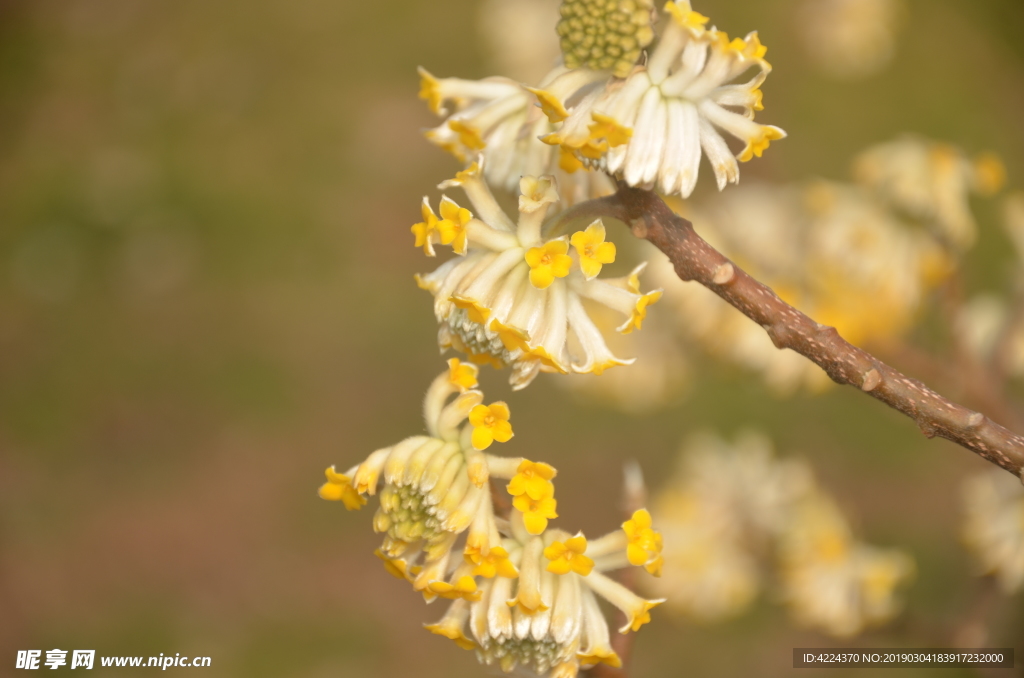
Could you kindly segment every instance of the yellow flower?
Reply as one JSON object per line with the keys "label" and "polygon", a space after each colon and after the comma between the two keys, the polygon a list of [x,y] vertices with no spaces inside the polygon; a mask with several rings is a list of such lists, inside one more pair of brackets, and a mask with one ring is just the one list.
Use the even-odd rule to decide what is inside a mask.
{"label": "yellow flower", "polygon": [[526,89],[536,96],[540,106],[546,117],[553,123],[563,122],[569,115],[565,108],[556,96],[546,90],[527,87]]}
{"label": "yellow flower", "polygon": [[559,575],[567,574],[571,571],[581,576],[588,576],[594,567],[594,560],[584,555],[587,548],[587,540],[581,533],[573,537],[568,539],[564,542],[556,541],[544,549],[544,555],[550,562],[547,567],[547,571]]}
{"label": "yellow flower", "polygon": [[430,110],[436,114],[441,114],[443,99],[440,84],[438,79],[421,67],[418,70],[421,78],[420,85],[419,98],[426,101]]}
{"label": "yellow flower", "polygon": [[463,363],[457,358],[452,358],[448,360],[449,370],[449,380],[451,384],[459,388],[460,392],[476,388],[479,369],[475,365],[467,363]]}
{"label": "yellow flower", "polygon": [[552,497],[545,497],[539,500],[535,500],[524,494],[513,498],[513,507],[523,513],[524,521],[527,530],[530,534],[537,535],[543,533],[547,526],[548,520],[557,517],[556,509],[557,501]]}
{"label": "yellow flower", "polygon": [[472,151],[479,151],[487,146],[477,130],[470,125],[460,120],[449,120],[447,124],[450,130],[454,132],[458,135],[459,141],[464,147]]}
{"label": "yellow flower", "polygon": [[427,197],[424,197],[421,207],[421,213],[423,221],[415,224],[410,228],[415,237],[415,246],[423,248],[424,254],[431,257],[435,256],[435,252],[433,248],[433,235],[437,233],[438,219],[429,204]]}
{"label": "yellow flower", "polygon": [[643,600],[641,606],[637,607],[629,617],[627,624],[629,629],[636,632],[645,624],[651,622],[650,610],[665,601],[661,600]]}
{"label": "yellow flower", "polygon": [[550,286],[555,278],[562,278],[567,276],[571,268],[572,260],[567,254],[569,244],[562,238],[547,242],[541,246],[531,248],[525,252],[525,259],[530,268],[529,278],[532,284],[539,289],[544,289]]}
{"label": "yellow flower", "polygon": [[507,486],[507,491],[513,496],[527,495],[534,500],[538,500],[548,497],[553,497],[554,487],[551,481],[557,473],[553,467],[543,462],[534,462],[524,459],[518,466],[517,473],[511,480]]}
{"label": "yellow flower", "polygon": [[638,566],[654,563],[660,555],[662,548],[662,536],[652,528],[652,520],[649,512],[645,509],[641,509],[633,513],[631,519],[625,522],[622,527],[628,541],[626,554],[631,565]]}
{"label": "yellow flower", "polygon": [[481,598],[482,592],[477,589],[476,583],[473,577],[466,575],[459,578],[455,584],[442,581],[431,581],[427,586],[425,591],[438,596],[448,599],[456,599],[461,598],[473,602]]}
{"label": "yellow flower", "polygon": [[[706,29],[705,24],[709,23],[709,18],[694,11],[690,8],[689,2],[683,2],[678,4],[674,2],[668,2],[664,8],[681,27],[686,29],[692,34],[696,36],[702,35]],[[426,89],[426,85],[422,85],[422,89]],[[421,94],[421,98],[428,98]],[[421,70],[421,75],[426,72]]]}
{"label": "yellow flower", "polygon": [[491,312],[491,310],[474,299],[454,295],[450,297],[450,301],[458,308],[466,310],[468,316],[471,321],[482,325],[487,322]]}
{"label": "yellow flower", "polygon": [[466,226],[472,218],[471,212],[467,209],[460,207],[453,201],[447,197],[443,197],[440,204],[441,221],[436,224],[436,229],[439,235],[441,243],[446,245],[450,244],[458,255],[465,255],[468,241]]}
{"label": "yellow flower", "polygon": [[461,620],[457,626],[441,623],[428,625],[424,625],[424,628],[433,633],[453,640],[460,648],[468,650],[476,649],[477,646],[475,642],[464,634],[461,628]]}
{"label": "yellow flower", "polygon": [[472,444],[475,449],[480,450],[487,449],[494,441],[501,442],[507,442],[513,435],[512,427],[509,422],[510,412],[506,403],[499,401],[488,405],[477,405],[470,411],[469,422],[473,426],[472,439]]}
{"label": "yellow flower", "polygon": [[769,147],[771,141],[778,140],[785,138],[786,133],[780,129],[770,126],[763,126],[759,134],[751,138],[747,145],[738,157],[741,162],[748,162],[754,157],[760,158],[765,150]]}
{"label": "yellow flower", "polygon": [[614,668],[621,668],[622,664],[621,658],[614,652],[607,648],[587,654],[578,653],[577,657],[582,667],[591,667],[601,663],[604,663]]}
{"label": "yellow flower", "polygon": [[641,296],[637,299],[636,304],[630,319],[617,329],[621,333],[626,334],[630,333],[635,329],[641,329],[643,320],[646,318],[647,309],[659,301],[663,293],[662,290],[658,289]]}
{"label": "yellow flower", "polygon": [[386,571],[393,576],[399,579],[406,580],[412,580],[413,576],[419,573],[423,568],[419,566],[414,566],[410,567],[405,559],[389,557],[379,548],[374,551],[374,555],[378,557],[383,563]]}
{"label": "yellow flower", "polygon": [[357,510],[367,503],[366,498],[361,496],[354,488],[350,477],[336,472],[334,466],[330,466],[325,472],[328,482],[321,486],[318,492],[320,497],[326,500],[343,502],[347,510]]}
{"label": "yellow flower", "polygon": [[599,219],[593,223],[584,231],[579,231],[572,235],[570,242],[579,255],[581,270],[587,280],[594,279],[600,272],[603,265],[613,263],[616,255],[616,246],[610,242],[605,242],[606,232],[602,223]]}
{"label": "yellow flower", "polygon": [[633,129],[620,125],[613,117],[597,113],[593,113],[591,118],[595,121],[588,126],[592,140],[606,140],[607,146],[613,148],[628,143],[633,135]]}
{"label": "yellow flower", "polygon": [[522,329],[502,323],[497,318],[491,319],[490,329],[496,333],[506,350],[527,352],[530,350],[529,341],[529,335]]}
{"label": "yellow flower", "polygon": [[520,575],[510,560],[507,551],[502,546],[491,547],[486,557],[478,552],[474,553],[467,552],[466,558],[478,566],[473,571],[473,576],[481,576],[488,579],[497,576],[508,578],[515,578]]}

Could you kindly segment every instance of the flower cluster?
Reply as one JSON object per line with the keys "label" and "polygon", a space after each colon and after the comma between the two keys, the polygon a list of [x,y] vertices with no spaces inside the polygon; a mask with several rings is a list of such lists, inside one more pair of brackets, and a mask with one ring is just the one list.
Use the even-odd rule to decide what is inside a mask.
{"label": "flower cluster", "polygon": [[[666,3],[667,25],[646,63],[633,69],[624,79],[613,78],[597,89],[571,72],[554,78],[536,93],[549,120],[562,126],[542,140],[574,154],[580,161],[621,178],[631,186],[659,189],[662,193],[689,196],[695,188],[702,148],[710,162],[720,188],[739,179],[738,163],[760,156],[772,141],[786,136],[780,128],[753,122],[754,112],[763,109],[761,86],[772,68],[764,58],[767,50],[754,32],[742,39],[730,39],[724,32],[705,26],[710,19],[692,10],[688,0]],[[739,139],[745,145],[737,156],[730,150],[721,132]],[[743,83],[732,82],[753,68],[754,77]]]}
{"label": "flower cluster", "polygon": [[875,548],[856,540],[835,504],[815,482],[808,468],[798,461],[773,459],[771,442],[762,435],[748,432],[738,436],[733,444],[711,434],[695,434],[685,446],[680,471],[655,502],[655,511],[665,535],[663,577],[649,587],[670,599],[669,607],[702,622],[716,621],[740,614],[753,600],[765,577],[766,555],[773,550],[783,598],[798,621],[837,636],[849,636],[891,617],[900,608],[894,591],[913,571],[913,562],[902,552]]}
{"label": "flower cluster", "polygon": [[993,468],[971,478],[965,483],[963,490],[965,517],[963,528],[963,540],[975,557],[979,569],[983,574],[995,576],[1005,593],[1012,594],[1024,588],[1024,490],[1018,480],[1000,469]]}
{"label": "flower cluster", "polygon": [[896,210],[923,222],[946,243],[959,250],[967,249],[976,239],[977,227],[969,205],[969,195],[992,196],[1005,184],[1006,172],[1002,163],[993,153],[980,153],[972,160],[960,149],[950,144],[909,136],[868,148],[854,160],[854,175],[858,182],[875,192]]}
{"label": "flower cluster", "polygon": [[441,187],[462,187],[478,217],[445,196],[440,201],[438,217],[424,198],[423,221],[412,226],[416,244],[431,256],[434,243],[450,244],[457,255],[427,275],[417,276],[418,285],[435,296],[434,311],[440,325],[439,344],[442,350],[453,348],[466,354],[471,362],[511,367],[510,383],[518,390],[526,386],[541,372],[600,374],[611,367],[634,362],[614,356],[584,306],[584,300],[615,310],[624,320],[617,331],[625,333],[641,328],[649,307],[661,298],[661,290],[640,293],[638,275],[642,266],[625,279],[597,279],[603,267],[616,259],[616,246],[607,240],[603,223],[599,219],[570,235],[561,231],[567,226],[556,217],[546,220],[549,207],[558,200],[555,179],[549,176],[521,178],[518,221],[514,222],[502,210],[483,179],[479,163],[475,163]]}
{"label": "flower cluster", "polygon": [[[343,474],[330,467],[319,495],[355,511],[367,503],[367,495],[380,497],[372,526],[385,537],[376,553],[391,574],[407,582],[429,602],[441,598],[453,601],[441,619],[425,628],[479,654],[480,661],[508,672],[519,666],[558,678],[571,678],[581,669],[604,663],[618,667],[622,662],[611,647],[609,629],[598,602],[601,597],[626,614],[627,622],[620,632],[636,631],[650,620],[650,609],[664,601],[643,599],[603,573],[632,565],[659,574],[662,542],[647,510],[638,510],[620,529],[594,540],[550,527],[549,521],[557,518],[553,467],[542,462],[493,455],[484,451],[513,437],[509,408],[502,401],[486,405],[477,385],[478,367],[453,358],[431,385],[423,403],[428,436],[414,436],[373,453]],[[490,481],[501,480],[512,504],[507,515],[498,515]]]}
{"label": "flower cluster", "polygon": [[[569,153],[561,153],[538,139],[553,133],[554,127],[536,104],[537,99],[531,88],[506,78],[491,78],[475,81],[452,78],[437,78],[420,68],[421,84],[420,97],[426,101],[432,112],[446,117],[443,123],[425,133],[428,140],[468,165],[481,153],[485,160],[485,178],[489,184],[504,191],[516,192],[521,176],[553,175],[561,188],[563,205],[567,205],[614,192],[614,183],[603,173],[582,171],[582,165]],[[560,66],[540,82],[542,87],[552,78],[572,72]],[[577,79],[591,80],[602,76],[588,72],[577,73]]]}
{"label": "flower cluster", "polygon": [[914,563],[908,555],[896,549],[882,549],[859,542],[852,534],[849,526],[833,500],[821,492],[809,492],[797,505],[791,520],[780,537],[778,549],[784,599],[798,623],[818,628],[834,636],[849,637],[861,633],[865,628],[889,621],[901,607],[895,591],[915,573]]}
{"label": "flower cluster", "polygon": [[[451,78],[439,79],[422,69],[421,97],[445,122],[427,132],[427,138],[468,164],[478,151],[486,158],[488,181],[509,191],[521,175],[554,174],[563,185],[567,204],[611,190],[604,174],[583,172],[584,168],[600,169],[632,185],[689,197],[696,184],[701,156],[707,155],[720,188],[739,179],[739,163],[760,156],[772,141],[786,136],[780,128],[753,122],[755,112],[763,109],[761,86],[771,69],[756,32],[737,40],[708,25],[709,19],[693,10],[688,0],[666,3],[666,25],[645,60],[641,49],[654,39],[651,7],[642,2],[599,2],[595,0],[573,0],[562,5],[561,39],[565,60],[533,88],[500,77],[473,81]],[[738,154],[731,151],[722,133],[740,140],[744,145]],[[755,74],[744,82],[734,82],[750,70]]]}

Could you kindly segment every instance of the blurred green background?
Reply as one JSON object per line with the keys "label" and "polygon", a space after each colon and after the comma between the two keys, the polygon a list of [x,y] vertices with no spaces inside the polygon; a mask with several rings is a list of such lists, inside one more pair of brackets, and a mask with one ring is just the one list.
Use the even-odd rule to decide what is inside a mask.
{"label": "blurred green background", "polygon": [[[209,655],[208,676],[489,676],[472,655],[420,628],[442,616],[380,568],[369,510],[352,514],[315,496],[325,466],[348,467],[373,450],[421,430],[420,398],[439,369],[430,299],[412,283],[412,274],[432,267],[413,246],[408,226],[418,219],[420,198],[456,169],[455,162],[425,142],[418,131],[435,121],[416,96],[418,64],[439,75],[482,77],[495,70],[477,27],[478,4],[469,0],[398,0],[394,2],[94,0],[36,3],[0,1],[0,606],[0,675],[12,674],[16,649],[96,649],[99,655]],[[638,458],[653,485],[671,469],[681,437],[700,426],[726,433],[751,425],[770,431],[781,454],[807,457],[871,543],[906,546],[919,563],[905,616],[852,644],[928,646],[930,634],[964,614],[976,585],[967,555],[957,544],[957,482],[984,463],[945,441],[926,441],[909,421],[849,389],[776,401],[757,378],[733,368],[703,364],[688,394],[661,411],[637,418],[578,401],[544,377],[522,394],[510,394],[502,374],[484,374],[488,397],[509,399],[518,436],[500,451],[539,457],[559,467],[560,525],[598,534],[618,525],[622,461]],[[862,148],[909,131],[1002,155],[1016,188],[1024,175],[1024,4],[1017,0],[914,0],[891,66],[875,77],[846,83],[826,79],[811,69],[796,39],[794,0],[706,0],[695,7],[732,34],[758,28],[775,70],[766,83],[764,120],[791,134],[742,171],[765,179],[848,178],[848,161]],[[768,593],[751,613],[721,626],[698,628],[658,613],[637,638],[634,675],[789,676],[793,646],[834,646],[835,640],[793,627]],[[977,204],[983,234],[967,271],[970,289],[1005,289],[1014,273],[993,203]],[[1018,667],[1024,660],[1024,604],[1018,595],[994,612],[993,645],[1017,643]],[[928,669],[899,675],[971,675],[963,671]]]}

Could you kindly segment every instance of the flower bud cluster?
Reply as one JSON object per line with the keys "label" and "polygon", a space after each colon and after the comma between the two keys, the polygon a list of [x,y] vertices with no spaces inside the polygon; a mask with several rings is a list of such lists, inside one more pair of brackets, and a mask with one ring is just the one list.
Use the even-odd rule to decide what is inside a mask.
{"label": "flower bud cluster", "polygon": [[[503,401],[485,405],[483,395],[477,388],[478,367],[454,358],[430,386],[423,404],[427,435],[414,436],[375,452],[343,474],[330,467],[319,495],[356,511],[368,502],[366,496],[379,496],[379,506],[373,520],[374,531],[385,535],[377,554],[390,574],[409,583],[428,603],[441,598],[453,601],[441,619],[425,628],[477,653],[482,662],[508,672],[520,667],[555,677],[571,678],[581,669],[603,663],[618,667],[622,662],[611,645],[609,628],[597,599],[601,597],[625,613],[627,621],[620,632],[636,631],[650,620],[650,609],[664,601],[644,599],[603,573],[629,566],[640,566],[657,575],[661,564],[662,541],[646,510],[639,510],[617,530],[595,540],[549,527],[558,516],[554,480],[558,471],[543,462],[494,455],[485,451],[512,438],[511,412]],[[494,492],[512,499],[508,512],[498,511]],[[500,491],[491,481],[502,481]]]}

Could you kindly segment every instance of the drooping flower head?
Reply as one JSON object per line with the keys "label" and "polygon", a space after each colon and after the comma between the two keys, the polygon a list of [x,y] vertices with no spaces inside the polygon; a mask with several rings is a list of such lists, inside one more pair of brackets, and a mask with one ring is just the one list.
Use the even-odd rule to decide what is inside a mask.
{"label": "drooping flower head", "polygon": [[[706,26],[708,18],[692,10],[688,0],[667,3],[668,23],[645,64],[637,66],[622,79],[613,78],[596,87],[589,80],[580,86],[572,79],[583,79],[579,71],[570,71],[554,78],[536,94],[561,104],[543,106],[550,120],[561,125],[543,141],[575,154],[581,162],[608,172],[631,185],[689,197],[696,184],[702,149],[710,161],[720,189],[739,180],[739,164],[761,155],[771,142],[786,136],[780,128],[753,122],[755,111],[763,110],[761,86],[771,69],[756,33],[732,41],[724,32]],[[746,144],[737,156],[729,148],[721,132],[729,134]],[[741,84],[734,81],[753,68],[754,76]]]}
{"label": "drooping flower head", "polygon": [[551,133],[555,128],[539,107],[535,92],[543,90],[552,78],[563,76],[579,87],[608,78],[606,73],[585,71],[571,72],[559,66],[541,81],[538,91],[509,79],[495,77],[477,81],[454,78],[437,78],[421,68],[421,97],[435,113],[445,118],[440,125],[427,131],[426,138],[467,165],[482,155],[485,176],[489,184],[503,191],[516,192],[522,176],[555,175],[561,188],[560,199],[565,206],[614,192],[614,183],[604,173],[587,171],[573,155],[540,142],[540,138]]}
{"label": "drooping flower head", "polygon": [[[426,248],[424,242],[452,242],[458,255],[427,275],[417,277],[418,285],[435,295],[434,312],[440,324],[439,343],[442,349],[452,348],[467,354],[472,362],[512,366],[510,381],[517,390],[529,384],[539,371],[601,374],[605,369],[633,362],[614,357],[585,308],[584,299],[618,311],[625,321],[617,329],[624,334],[640,328],[650,306],[661,297],[660,289],[642,295],[636,285],[636,276],[610,280],[597,278],[603,266],[614,261],[616,251],[599,219],[576,233],[563,233],[567,225],[559,222],[557,214],[547,219],[549,207],[559,199],[553,177],[523,177],[520,182],[519,217],[515,223],[501,210],[484,181],[477,163],[441,187],[459,186],[468,194],[475,216],[446,197],[441,201],[442,218],[423,236],[430,219],[413,227],[418,246]],[[441,226],[446,221],[453,224],[447,238]]]}
{"label": "drooping flower head", "polygon": [[[600,596],[622,611],[628,620],[619,632],[637,631],[650,620],[650,610],[663,601],[643,599],[603,573],[630,565],[626,552],[631,541],[622,529],[590,542],[581,532],[574,535],[557,529],[531,529],[529,517],[514,507],[508,521],[502,528],[500,553],[508,558],[510,572],[513,567],[517,575],[509,577],[482,563],[473,569],[480,595],[456,600],[439,622],[425,626],[431,632],[451,639],[464,649],[475,649],[481,662],[509,672],[520,667],[553,677],[572,678],[581,670],[603,663],[616,667],[622,663],[611,646],[608,624],[597,602]],[[534,486],[542,496],[547,491],[544,476],[551,473],[532,462],[521,462],[508,490],[523,490],[516,498],[529,497]],[[479,561],[479,556],[467,550],[467,560]]]}
{"label": "drooping flower head", "polygon": [[[557,518],[554,480],[558,471],[542,461],[494,456],[481,450],[506,437],[507,407],[483,406],[475,366],[451,358],[448,369],[433,381],[423,403],[428,436],[416,436],[375,452],[344,474],[327,469],[328,482],[319,489],[322,498],[341,502],[352,511],[367,503],[365,495],[379,495],[381,505],[374,518],[374,530],[385,533],[384,543],[376,553],[392,576],[409,581],[429,602],[441,598],[453,601],[442,619],[425,627],[467,649],[475,649],[482,663],[499,665],[506,673],[520,666],[542,674],[572,678],[580,670],[603,662],[617,667],[621,663],[610,643],[608,626],[596,598],[602,597],[625,613],[627,622],[620,632],[636,631],[651,619],[650,610],[663,601],[644,599],[603,573],[635,564],[656,573],[662,542],[646,511],[638,511],[621,529],[591,542],[585,536],[548,528],[550,520]],[[507,481],[505,488],[513,500],[507,518],[496,515],[490,479]],[[480,430],[489,430],[493,439],[481,439]]]}
{"label": "drooping flower head", "polygon": [[[341,475],[331,467],[327,472],[328,482],[319,489],[321,498],[342,501],[350,511],[365,505],[367,495],[378,495],[381,503],[374,517],[374,530],[386,534],[379,554],[393,574],[409,579],[427,597],[451,593],[446,587],[452,550],[460,534],[470,530],[470,539],[486,552],[495,531],[490,491],[487,485],[495,459],[481,451],[496,442],[508,441],[513,435],[507,406],[501,402],[484,405],[482,393],[476,389],[478,367],[451,358],[448,369],[434,380],[423,403],[428,435],[412,436],[393,446],[377,450],[361,463]],[[458,587],[463,573],[452,584]]]}

